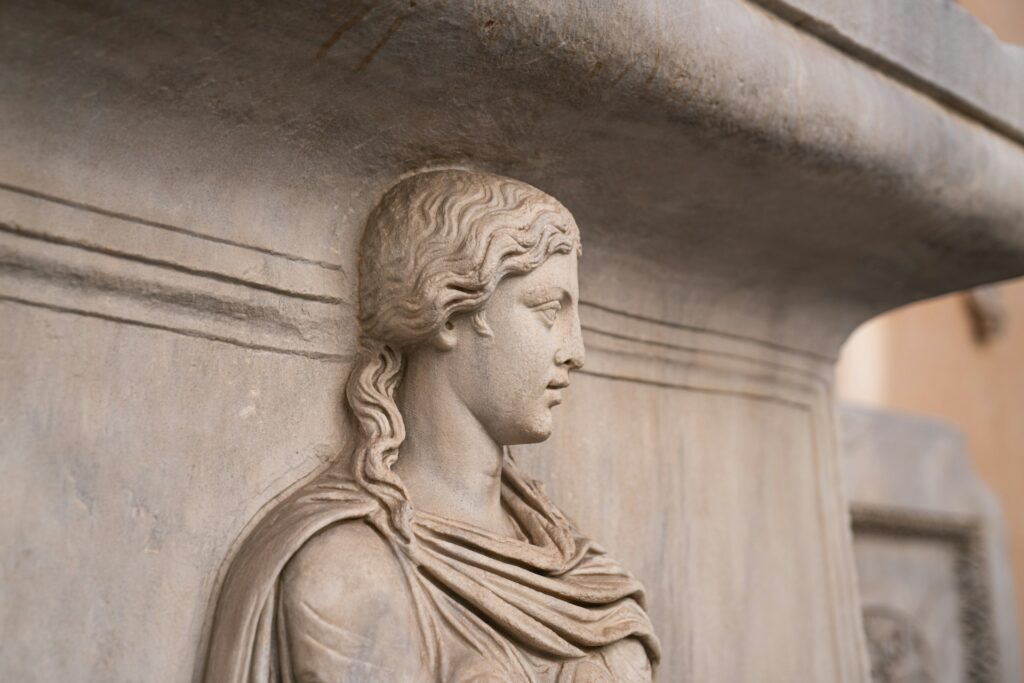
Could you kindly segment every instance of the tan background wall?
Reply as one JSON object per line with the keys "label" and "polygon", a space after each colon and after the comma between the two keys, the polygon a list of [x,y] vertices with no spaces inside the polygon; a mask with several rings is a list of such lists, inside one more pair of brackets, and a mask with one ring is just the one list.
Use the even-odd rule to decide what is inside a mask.
{"label": "tan background wall", "polygon": [[1020,44],[1024,44],[1024,0],[961,0],[960,4],[991,28],[1002,40]]}

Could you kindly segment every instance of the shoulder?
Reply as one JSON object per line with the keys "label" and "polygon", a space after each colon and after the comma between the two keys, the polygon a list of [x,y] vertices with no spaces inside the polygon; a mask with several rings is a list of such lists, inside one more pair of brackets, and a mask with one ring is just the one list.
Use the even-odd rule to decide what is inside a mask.
{"label": "shoulder", "polygon": [[412,597],[402,567],[386,539],[365,522],[351,521],[328,527],[309,540],[289,562],[281,577],[281,605],[289,646],[289,662],[297,681],[354,680],[419,680],[423,659],[420,655],[421,643]]}
{"label": "shoulder", "polygon": [[387,540],[370,525],[361,521],[349,521],[328,527],[311,538],[289,561],[282,575],[282,597],[286,603],[299,601],[325,609],[351,612],[363,606],[396,610],[408,603],[403,591],[395,589],[407,583],[399,562]]}

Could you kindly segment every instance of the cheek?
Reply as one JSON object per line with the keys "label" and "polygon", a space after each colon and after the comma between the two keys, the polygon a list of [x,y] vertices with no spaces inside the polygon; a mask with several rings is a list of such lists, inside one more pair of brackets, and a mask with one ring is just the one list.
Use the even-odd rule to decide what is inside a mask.
{"label": "cheek", "polygon": [[533,319],[529,321],[518,332],[510,338],[510,356],[515,358],[516,373],[524,384],[523,390],[543,390],[550,377],[554,362],[554,350],[551,343],[553,332]]}
{"label": "cheek", "polygon": [[520,327],[501,341],[491,368],[492,389],[499,395],[506,404],[504,412],[519,413],[537,401],[544,393],[553,362],[550,358],[546,346],[538,335],[525,333],[531,330]]}

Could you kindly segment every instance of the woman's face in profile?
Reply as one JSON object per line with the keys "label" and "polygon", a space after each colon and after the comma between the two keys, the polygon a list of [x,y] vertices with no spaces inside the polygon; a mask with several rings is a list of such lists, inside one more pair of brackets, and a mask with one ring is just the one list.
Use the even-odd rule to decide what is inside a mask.
{"label": "woman's face in profile", "polygon": [[457,394],[491,437],[499,444],[508,445],[539,442],[548,438],[552,430],[552,408],[560,403],[569,381],[569,372],[582,366],[584,354],[578,311],[578,257],[574,254],[553,254],[539,267],[525,275],[509,277],[501,281],[483,310],[485,319],[493,334],[489,337],[472,328],[468,315],[453,321],[458,339],[454,349],[452,382]]}

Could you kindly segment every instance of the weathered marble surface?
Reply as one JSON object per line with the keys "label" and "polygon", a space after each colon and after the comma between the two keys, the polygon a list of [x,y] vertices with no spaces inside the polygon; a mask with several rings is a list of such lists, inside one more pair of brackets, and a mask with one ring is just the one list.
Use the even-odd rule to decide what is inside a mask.
{"label": "weathered marble surface", "polygon": [[753,0],[823,40],[868,62],[894,77],[926,92],[948,106],[980,121],[1019,142],[1024,141],[1024,89],[1007,85],[1024,82],[1024,48],[999,41],[993,32],[957,3],[950,0],[910,3],[881,0]]}
{"label": "weathered marble surface", "polygon": [[862,319],[907,301],[1024,272],[1024,154],[1017,143],[747,2],[388,2],[380,4],[10,1],[0,8],[0,235],[2,475],[9,485],[0,498],[1,583],[0,676],[14,680],[185,681],[193,677],[219,569],[248,522],[295,478],[314,472],[341,449],[347,433],[338,402],[354,346],[353,280],[356,239],[370,207],[399,174],[433,163],[463,163],[525,180],[562,199],[588,235],[580,276],[587,367],[550,443],[516,454],[579,524],[630,563],[652,594],[651,615],[666,646],[663,681],[864,681],[867,675],[831,400],[831,363],[841,339]]}

